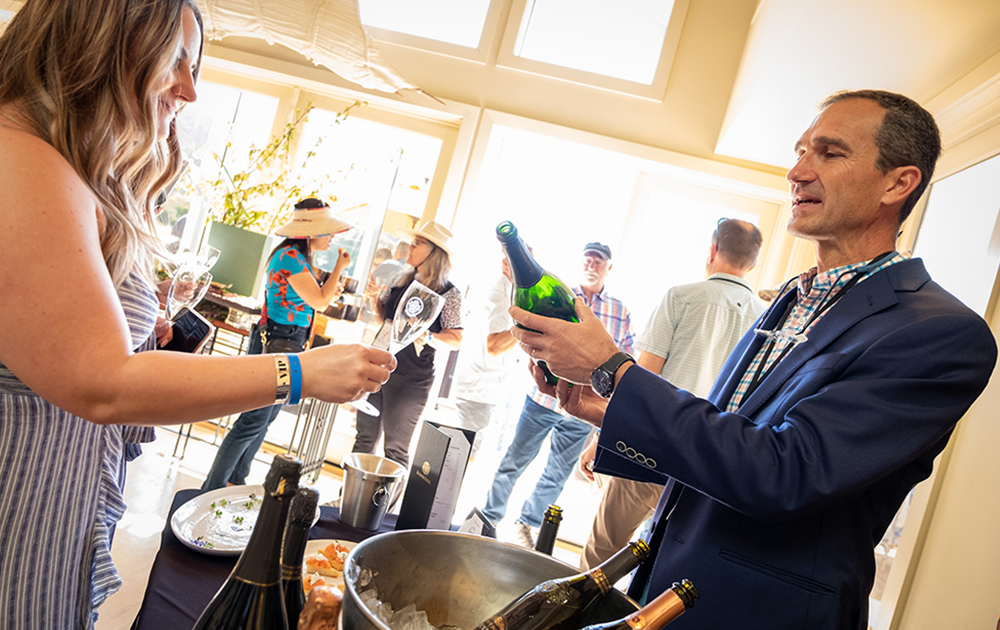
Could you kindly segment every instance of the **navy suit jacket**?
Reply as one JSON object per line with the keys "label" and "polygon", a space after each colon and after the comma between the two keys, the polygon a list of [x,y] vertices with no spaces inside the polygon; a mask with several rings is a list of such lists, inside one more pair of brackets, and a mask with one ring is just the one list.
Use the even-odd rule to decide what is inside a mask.
{"label": "navy suit jacket", "polygon": [[[935,456],[943,449],[957,422],[986,386],[996,360],[996,343],[985,321],[932,281],[919,259],[894,264],[850,288],[733,414],[722,411],[764,339],[750,330],[734,350],[705,401],[636,366],[627,371],[610,402],[600,436],[596,469],[620,476],[666,484],[649,538],[656,559],[639,569],[629,594],[636,598],[648,584],[649,599],[683,578],[691,579],[702,595],[694,609],[674,622],[670,629],[865,630],[875,567],[873,551],[911,488],[930,474]],[[771,331],[795,294],[793,290],[763,316],[762,327]]]}

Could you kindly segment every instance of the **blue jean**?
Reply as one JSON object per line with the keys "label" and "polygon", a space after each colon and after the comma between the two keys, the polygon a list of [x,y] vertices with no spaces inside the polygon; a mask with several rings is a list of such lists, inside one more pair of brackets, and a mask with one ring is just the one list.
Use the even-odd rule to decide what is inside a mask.
{"label": "blue jean", "polygon": [[256,454],[263,442],[268,428],[280,411],[283,405],[274,405],[242,413],[238,418],[220,446],[212,466],[201,488],[203,490],[212,490],[224,487],[229,483],[244,485],[246,477]]}
{"label": "blue jean", "polygon": [[518,520],[534,527],[540,526],[543,514],[548,505],[556,503],[565,483],[572,471],[591,431],[591,427],[581,420],[547,409],[527,397],[518,422],[513,440],[499,466],[487,497],[484,515],[494,523],[501,522],[506,512],[506,507],[515,484],[525,469],[538,454],[546,435],[551,432],[551,450],[544,470],[532,493],[524,503]]}
{"label": "blue jean", "polygon": [[[224,487],[229,483],[244,485],[246,477],[249,473],[254,457],[264,441],[268,428],[283,407],[279,404],[248,411],[241,414],[221,444],[201,490],[212,490]],[[309,330],[302,327],[287,325],[279,325],[267,322],[268,348],[264,349],[260,339],[259,327],[255,326],[251,333],[248,354],[291,352],[301,352]]]}

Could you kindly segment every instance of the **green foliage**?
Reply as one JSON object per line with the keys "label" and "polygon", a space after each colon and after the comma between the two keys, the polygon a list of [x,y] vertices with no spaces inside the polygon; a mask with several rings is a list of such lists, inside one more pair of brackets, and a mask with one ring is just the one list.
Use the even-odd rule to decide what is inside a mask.
{"label": "green foliage", "polygon": [[[320,196],[320,191],[302,183],[298,177],[299,169],[291,168],[291,150],[301,125],[306,122],[314,106],[310,102],[304,111],[297,111],[293,120],[285,125],[282,133],[274,137],[263,147],[250,146],[246,170],[232,172],[226,159],[232,144],[231,138],[227,143],[222,155],[215,155],[219,168],[216,180],[202,182],[199,186],[206,201],[212,205],[208,215],[215,221],[264,234],[270,234],[277,227],[289,220],[295,202],[304,197]],[[334,121],[337,125],[349,116],[352,110],[367,103],[356,101],[337,114]],[[303,165],[317,153],[315,146],[305,153]]]}

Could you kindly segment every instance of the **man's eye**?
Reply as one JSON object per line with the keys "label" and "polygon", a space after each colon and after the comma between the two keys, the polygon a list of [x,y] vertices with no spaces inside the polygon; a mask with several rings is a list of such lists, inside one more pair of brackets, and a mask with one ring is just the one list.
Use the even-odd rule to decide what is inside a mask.
{"label": "man's eye", "polygon": [[830,159],[843,157],[843,154],[832,152],[828,152],[824,154],[826,158]]}

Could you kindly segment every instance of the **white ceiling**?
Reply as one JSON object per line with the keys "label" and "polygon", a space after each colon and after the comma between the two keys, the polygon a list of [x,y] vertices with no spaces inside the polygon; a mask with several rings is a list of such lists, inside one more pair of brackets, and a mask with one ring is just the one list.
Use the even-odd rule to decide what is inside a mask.
{"label": "white ceiling", "polygon": [[1000,0],[761,0],[751,27],[716,148],[719,154],[777,166],[789,166],[794,142],[813,118],[818,103],[828,94],[841,89],[880,88],[903,93],[926,105],[957,80],[1000,53]]}

